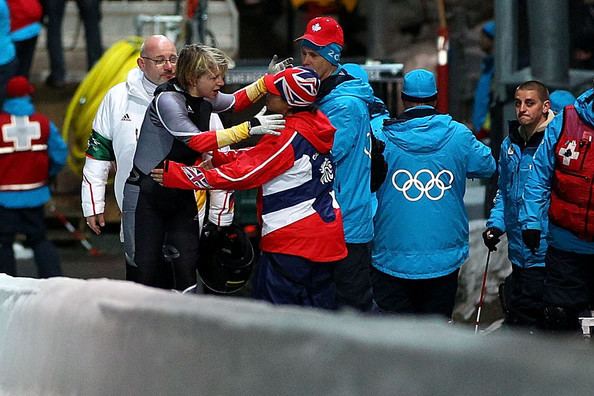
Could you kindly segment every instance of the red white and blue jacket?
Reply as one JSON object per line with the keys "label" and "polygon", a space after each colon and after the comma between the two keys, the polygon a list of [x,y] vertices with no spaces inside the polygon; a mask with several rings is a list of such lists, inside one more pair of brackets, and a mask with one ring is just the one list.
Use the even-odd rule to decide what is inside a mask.
{"label": "red white and blue jacket", "polygon": [[234,189],[239,190],[260,187],[258,198],[258,216],[262,225],[261,251],[299,256],[315,262],[330,262],[344,258],[347,253],[340,210],[334,196],[333,186],[334,174],[333,158],[330,152],[333,142],[335,129],[321,112],[304,111],[286,116],[286,126],[279,136],[265,135],[256,146],[246,150],[214,153],[213,164],[218,167],[208,170],[200,167],[186,166],[169,161],[165,163],[164,186],[169,187],[191,189]]}

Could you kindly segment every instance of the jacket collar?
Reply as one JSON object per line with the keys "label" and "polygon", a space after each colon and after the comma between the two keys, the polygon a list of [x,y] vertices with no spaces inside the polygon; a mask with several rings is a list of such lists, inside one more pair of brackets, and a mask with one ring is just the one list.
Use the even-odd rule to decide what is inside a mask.
{"label": "jacket collar", "polygon": [[522,127],[517,120],[509,121],[509,134],[511,142],[519,146],[523,152],[526,147],[535,147],[539,145],[544,135],[544,132],[548,124],[553,120],[554,116],[553,112],[549,110],[547,117],[542,123],[538,125],[535,131],[530,138],[526,142],[521,130]]}
{"label": "jacket collar", "polygon": [[386,119],[384,122],[384,126],[391,125],[396,123],[405,122],[417,118],[421,118],[429,116],[437,115],[439,114],[435,108],[427,106],[419,107],[412,108],[399,114],[396,118]]}
{"label": "jacket collar", "polygon": [[317,100],[319,101],[328,94],[337,86],[348,80],[352,80],[355,78],[347,74],[343,69],[339,69],[338,72],[328,77],[320,83],[320,87],[318,91]]}

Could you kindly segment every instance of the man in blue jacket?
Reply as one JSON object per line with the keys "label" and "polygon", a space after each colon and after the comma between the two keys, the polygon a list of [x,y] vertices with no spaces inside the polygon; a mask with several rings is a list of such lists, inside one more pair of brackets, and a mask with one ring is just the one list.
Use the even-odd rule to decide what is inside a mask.
{"label": "man in blue jacket", "polygon": [[[390,115],[386,105],[380,98],[374,96],[373,102],[368,108],[370,116],[370,128],[373,135],[371,137],[371,159],[371,180],[372,202],[372,215],[375,215],[377,208],[377,200],[374,193],[385,180],[387,167],[382,153],[384,148],[383,125],[384,120],[389,119]],[[357,64],[351,63],[342,64],[343,69],[350,75],[361,80],[366,83],[369,83],[369,79],[365,70]]]}
{"label": "man in blue jacket", "polygon": [[594,185],[591,180],[594,173],[594,149],[591,144],[594,137],[594,88],[583,93],[571,106],[565,107],[548,126],[541,144],[535,153],[533,166],[527,181],[520,216],[523,241],[534,253],[539,249],[542,233],[546,231],[541,222],[548,212],[548,240],[549,244],[545,258],[546,270],[543,297],[545,327],[552,331],[574,331],[579,329],[578,317],[592,309],[594,302]]}
{"label": "man in blue jacket", "polygon": [[389,313],[436,314],[450,318],[454,307],[459,269],[468,256],[468,220],[463,200],[467,178],[488,178],[494,173],[496,165],[489,148],[477,140],[469,129],[446,114],[438,114],[435,108],[437,93],[434,75],[427,70],[417,69],[405,74],[402,95],[405,111],[399,116],[384,123],[385,148],[384,155],[388,164],[388,177],[377,192],[378,208],[374,223],[375,232],[372,254],[373,260],[372,279],[374,299],[381,311]]}
{"label": "man in blue jacket", "polygon": [[13,248],[16,233],[24,234],[33,250],[39,277],[62,276],[58,252],[52,243],[47,239],[44,221],[44,205],[50,198],[49,180],[57,175],[66,162],[67,147],[55,125],[45,116],[36,112],[31,99],[33,87],[25,77],[17,76],[9,80],[7,86],[7,96],[0,114],[0,271],[16,277],[16,266]]}
{"label": "man in blue jacket", "polygon": [[522,242],[519,214],[525,184],[532,166],[534,154],[543,137],[545,128],[554,119],[554,114],[550,107],[549,93],[546,87],[538,81],[528,81],[519,85],[515,91],[515,102],[516,120],[509,123],[509,136],[503,141],[500,152],[498,188],[494,206],[486,223],[487,228],[483,234],[484,243],[490,251],[495,251],[502,235],[506,232],[508,241],[508,257],[512,265],[512,273],[506,278],[500,291],[505,317],[505,324],[513,326],[527,326],[532,328],[542,325],[543,311],[542,295],[544,286],[544,260],[547,246],[546,237],[547,221],[546,214],[543,219],[540,247],[534,255]]}
{"label": "man in blue jacket", "polygon": [[336,265],[335,276],[337,291],[337,302],[340,307],[347,306],[366,312],[372,308],[372,297],[369,273],[371,262],[370,242],[373,238],[372,203],[370,185],[371,151],[369,106],[375,100],[371,86],[361,79],[351,76],[339,63],[344,40],[342,27],[331,17],[316,17],[308,22],[305,33],[296,40],[300,41],[302,65],[314,69],[320,77],[321,83],[317,103],[320,109],[330,120],[336,131],[332,151],[335,162],[335,171],[334,190],[343,215],[344,229],[348,252],[348,256]]}

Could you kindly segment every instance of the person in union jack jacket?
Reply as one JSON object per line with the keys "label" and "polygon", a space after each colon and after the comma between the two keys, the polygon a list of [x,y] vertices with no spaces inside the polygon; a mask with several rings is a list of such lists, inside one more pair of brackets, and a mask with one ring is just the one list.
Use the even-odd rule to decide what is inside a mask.
{"label": "person in union jack jacket", "polygon": [[247,150],[214,153],[212,164],[215,168],[203,165],[196,167],[167,161],[162,169],[153,169],[151,176],[166,187],[189,189],[250,189],[259,187],[257,207],[262,229],[260,247],[262,252],[253,280],[253,293],[255,298],[278,304],[289,304],[330,309],[336,308],[335,287],[333,276],[334,266],[347,255],[341,212],[334,197],[333,184],[335,170],[331,152],[335,130],[326,116],[313,106],[320,84],[319,77],[313,70],[301,67],[293,67],[265,77],[267,92],[266,103],[268,111],[285,115],[286,126],[278,136],[264,136],[257,145]]}

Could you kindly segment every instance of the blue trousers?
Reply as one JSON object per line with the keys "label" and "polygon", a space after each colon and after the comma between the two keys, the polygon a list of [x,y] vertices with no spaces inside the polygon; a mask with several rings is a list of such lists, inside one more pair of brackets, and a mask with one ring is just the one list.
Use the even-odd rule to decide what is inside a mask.
{"label": "blue trousers", "polygon": [[328,309],[336,309],[335,293],[336,289],[333,279],[333,270],[335,263],[323,263],[313,262],[301,257],[283,254],[262,252],[252,282],[253,298],[268,301],[274,304],[287,304]]}

